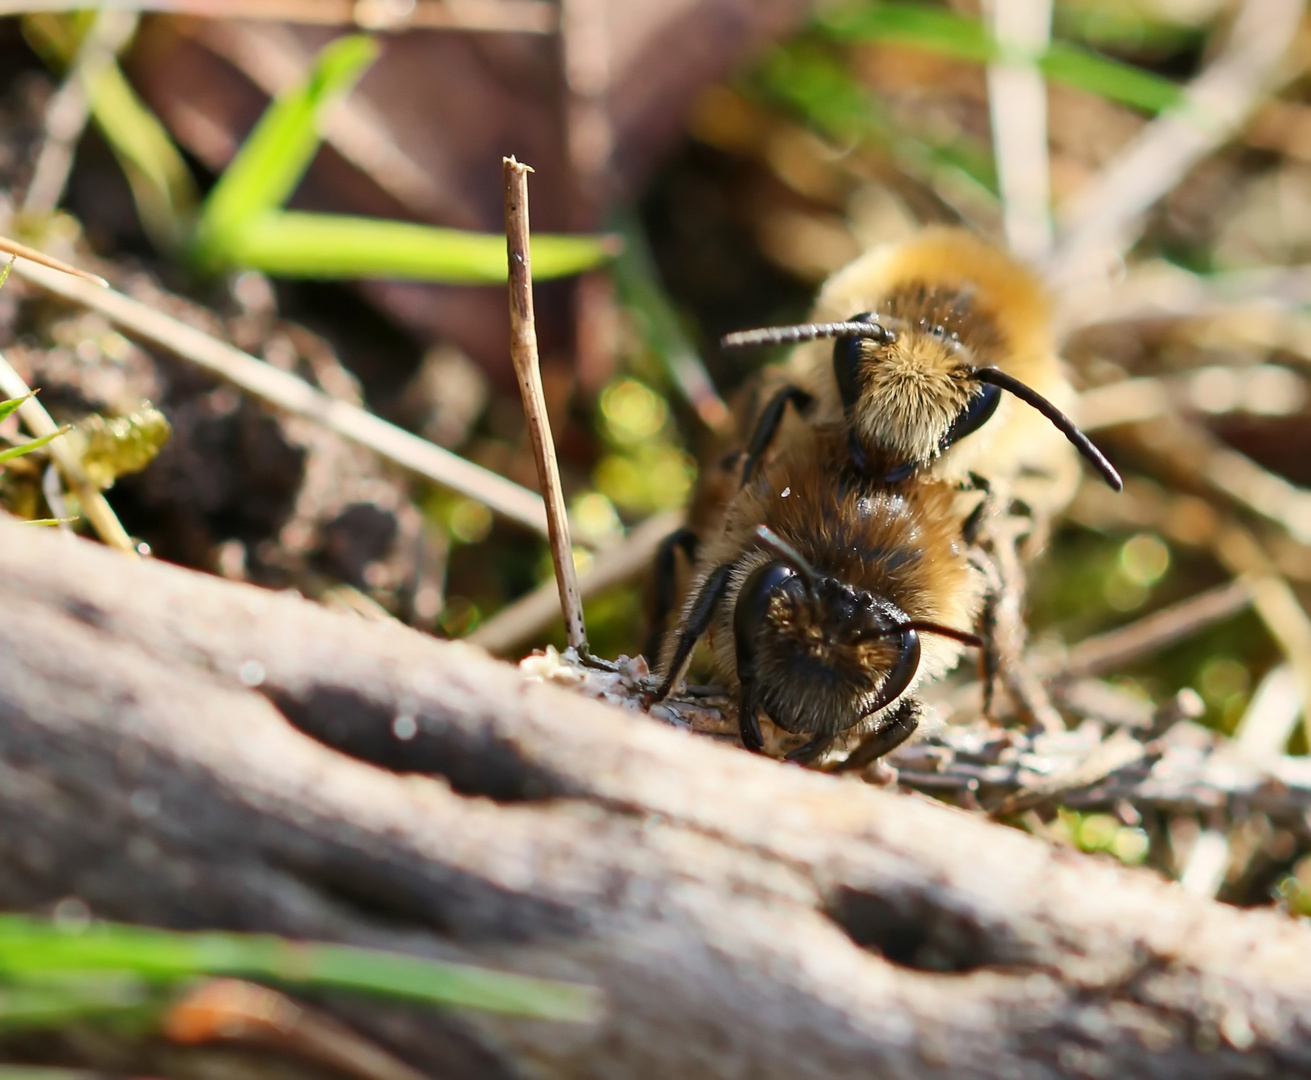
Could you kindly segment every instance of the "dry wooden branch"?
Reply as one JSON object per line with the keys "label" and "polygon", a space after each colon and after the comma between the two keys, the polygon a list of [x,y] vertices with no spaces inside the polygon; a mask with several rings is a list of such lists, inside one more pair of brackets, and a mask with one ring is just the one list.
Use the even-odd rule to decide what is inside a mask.
{"label": "dry wooden branch", "polygon": [[503,158],[511,336],[510,351],[523,405],[543,499],[545,503],[552,560],[569,646],[581,650],[586,650],[586,633],[564,497],[541,379],[533,305],[527,177],[533,170],[512,157]]}
{"label": "dry wooden branch", "polygon": [[226,926],[405,948],[600,985],[609,1005],[598,1024],[578,1029],[476,1016],[436,1018],[381,1006],[351,1012],[352,1022],[416,1067],[449,1075],[823,1079],[871,1075],[1296,1077],[1311,1069],[1311,929],[1273,912],[1242,912],[1191,897],[1149,874],[1070,852],[955,810],[771,762],[524,678],[476,649],[331,614],[302,601],[150,563],[125,564],[103,549],[0,523],[0,606],[0,904],[27,908],[76,893],[98,914],[178,926]]}

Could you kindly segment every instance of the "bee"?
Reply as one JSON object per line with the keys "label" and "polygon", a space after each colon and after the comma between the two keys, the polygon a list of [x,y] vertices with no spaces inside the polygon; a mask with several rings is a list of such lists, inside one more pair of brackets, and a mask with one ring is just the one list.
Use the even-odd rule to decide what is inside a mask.
{"label": "bee", "polygon": [[763,750],[760,712],[785,731],[811,737],[787,759],[807,764],[826,752],[840,736],[859,727],[869,733],[859,752],[866,761],[887,752],[913,734],[921,715],[915,687],[947,672],[978,639],[971,631],[982,601],[984,580],[965,552],[952,484],[928,478],[889,484],[853,467],[842,428],[807,428],[769,460],[728,500],[717,528],[702,547],[678,631],[667,645],[664,676],[652,700],[666,698],[681,677],[699,639],[709,633],[716,669],[738,696],[740,737],[748,750]]}
{"label": "bee", "polygon": [[[764,407],[747,409],[752,429],[742,479],[746,484],[771,447],[790,404],[812,424],[845,426],[854,467],[889,484],[921,471],[960,482],[976,476],[988,483],[1016,484],[1043,477],[1047,492],[1025,496],[1054,510],[1071,498],[1079,476],[1065,439],[1118,491],[1122,485],[1118,472],[1066,414],[1075,394],[1061,372],[1051,329],[1049,303],[1036,277],[1005,254],[961,228],[930,227],[908,242],[872,249],[829,279],[818,297],[812,323],[728,334],[725,347],[801,343],[784,365],[767,372],[756,398]],[[1018,399],[1035,411],[1013,411],[1010,399]]]}

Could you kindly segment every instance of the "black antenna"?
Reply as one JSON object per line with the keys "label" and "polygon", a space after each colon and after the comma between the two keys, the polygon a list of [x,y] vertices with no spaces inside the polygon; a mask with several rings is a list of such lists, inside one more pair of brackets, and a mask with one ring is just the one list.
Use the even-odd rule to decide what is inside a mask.
{"label": "black antenna", "polygon": [[1103,477],[1110,486],[1117,492],[1122,490],[1123,482],[1118,472],[1102,453],[1075,424],[1053,404],[1030,387],[996,368],[972,368],[973,375],[981,381],[998,387],[1007,391],[1035,409],[1052,422]]}
{"label": "black antenna", "polygon": [[865,637],[879,637],[892,636],[910,630],[943,636],[974,648],[983,648],[984,642],[978,635],[928,620],[907,620],[894,623],[888,627],[867,633]]}
{"label": "black antenna", "polygon": [[794,547],[779,536],[767,526],[762,524],[755,529],[756,535],[761,544],[779,556],[793,567],[805,580],[808,588],[813,590],[819,576],[812,566]]}
{"label": "black antenna", "polygon": [[875,321],[845,321],[841,322],[802,324],[788,326],[768,327],[730,333],[720,341],[723,348],[753,347],[806,342],[827,338],[850,337],[872,339],[888,345],[896,340],[896,332]]}

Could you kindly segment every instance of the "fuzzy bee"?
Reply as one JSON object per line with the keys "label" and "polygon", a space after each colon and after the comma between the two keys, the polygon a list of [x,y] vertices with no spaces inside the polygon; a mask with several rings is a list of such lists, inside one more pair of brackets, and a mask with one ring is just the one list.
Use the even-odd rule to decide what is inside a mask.
{"label": "fuzzy bee", "polygon": [[[912,240],[871,250],[829,279],[819,295],[811,324],[741,332],[724,338],[725,347],[801,343],[786,363],[767,372],[755,396],[764,406],[747,410],[751,432],[743,478],[747,481],[774,444],[783,415],[791,404],[812,424],[844,424],[854,465],[868,474],[893,483],[920,471],[955,481],[972,476],[1008,486],[1008,493],[1054,510],[1069,500],[1078,481],[1073,445],[1117,491],[1122,484],[1117,471],[1066,415],[1075,395],[1061,371],[1051,330],[1049,305],[1038,279],[1008,256],[963,229],[929,227]],[[1014,409],[1014,398],[1032,409]]]}
{"label": "fuzzy bee", "polygon": [[853,729],[868,735],[859,752],[868,761],[892,749],[914,732],[920,713],[914,688],[950,670],[966,646],[980,644],[972,632],[985,584],[964,550],[953,485],[924,477],[888,485],[853,467],[842,430],[805,429],[752,475],[725,507],[718,527],[702,547],[678,631],[667,645],[663,680],[653,699],[664,699],[681,677],[698,640],[708,632],[717,670],[738,696],[740,733],[745,747],[759,751],[764,744],[758,718],[760,712],[785,731],[811,737],[787,758],[804,763],[815,759]]}

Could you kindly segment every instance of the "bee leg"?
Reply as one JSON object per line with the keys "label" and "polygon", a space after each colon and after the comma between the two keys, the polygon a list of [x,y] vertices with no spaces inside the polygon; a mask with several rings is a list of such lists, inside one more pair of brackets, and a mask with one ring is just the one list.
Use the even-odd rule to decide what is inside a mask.
{"label": "bee leg", "polygon": [[690,528],[681,527],[664,538],[657,548],[654,573],[654,596],[651,613],[649,633],[644,653],[653,669],[657,665],[669,615],[674,607],[676,579],[676,554],[679,549],[683,550],[689,562],[695,562],[699,539]]}
{"label": "bee leg", "polygon": [[738,714],[740,736],[744,747],[756,754],[764,750],[764,742],[757,715],[758,707],[751,684],[743,683],[741,689]]}
{"label": "bee leg", "polygon": [[984,659],[984,694],[985,716],[992,707],[991,687],[998,679],[1002,682],[1021,714],[1039,731],[1061,731],[1065,729],[1064,720],[1053,705],[1045,687],[1025,662],[1026,636],[1024,621],[1024,576],[1016,547],[1018,536],[1028,524],[1011,516],[992,523],[983,539],[987,549],[989,572],[989,585],[983,613]]}
{"label": "bee leg", "polygon": [[802,765],[808,765],[822,755],[834,742],[835,736],[831,734],[824,734],[816,737],[809,742],[785,755],[784,760]]}
{"label": "bee leg", "polygon": [[732,564],[726,563],[716,568],[706,577],[678,634],[677,644],[665,676],[660,685],[651,697],[649,702],[658,702],[667,697],[680,677],[697,642],[708,629],[716,608],[727,587]]}
{"label": "bee leg", "polygon": [[787,385],[774,394],[760,414],[747,447],[740,486],[745,487],[751,478],[759,460],[769,448],[781,424],[787,405],[792,402],[800,413],[808,409],[813,399],[809,393],[795,386]]}
{"label": "bee leg", "polygon": [[918,699],[908,696],[903,698],[886,723],[868,735],[845,760],[838,765],[834,771],[849,771],[861,769],[892,751],[907,740],[916,730],[923,715],[923,705]]}

